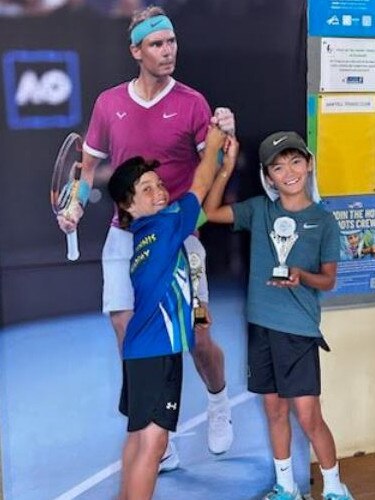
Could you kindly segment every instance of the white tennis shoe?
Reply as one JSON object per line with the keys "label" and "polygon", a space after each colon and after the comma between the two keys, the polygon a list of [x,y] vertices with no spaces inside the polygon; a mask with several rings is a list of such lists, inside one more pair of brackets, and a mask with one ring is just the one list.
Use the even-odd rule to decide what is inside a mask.
{"label": "white tennis shoe", "polygon": [[233,430],[231,418],[231,410],[228,401],[218,406],[216,405],[212,408],[208,407],[208,447],[210,452],[214,454],[221,454],[227,452],[231,447],[233,440]]}

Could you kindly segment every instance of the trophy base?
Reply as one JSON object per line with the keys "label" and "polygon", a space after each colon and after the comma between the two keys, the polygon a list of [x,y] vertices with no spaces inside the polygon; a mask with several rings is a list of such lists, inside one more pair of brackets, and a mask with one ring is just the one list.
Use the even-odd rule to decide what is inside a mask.
{"label": "trophy base", "polygon": [[289,279],[289,268],[286,266],[277,266],[279,267],[274,267],[273,270],[271,280],[285,280]]}
{"label": "trophy base", "polygon": [[208,323],[206,315],[206,310],[202,307],[198,307],[194,308],[194,325],[206,324]]}

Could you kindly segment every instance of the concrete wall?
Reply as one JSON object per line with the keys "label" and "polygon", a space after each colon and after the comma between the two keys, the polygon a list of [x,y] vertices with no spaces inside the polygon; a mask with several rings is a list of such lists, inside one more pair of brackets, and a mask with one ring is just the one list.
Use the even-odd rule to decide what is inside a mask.
{"label": "concrete wall", "polygon": [[322,330],[331,348],[330,354],[321,351],[322,371],[322,404],[324,416],[334,435],[337,447],[338,457],[350,456],[359,451],[370,453],[375,452],[375,303],[371,307],[360,307],[353,309],[329,310],[323,311]]}

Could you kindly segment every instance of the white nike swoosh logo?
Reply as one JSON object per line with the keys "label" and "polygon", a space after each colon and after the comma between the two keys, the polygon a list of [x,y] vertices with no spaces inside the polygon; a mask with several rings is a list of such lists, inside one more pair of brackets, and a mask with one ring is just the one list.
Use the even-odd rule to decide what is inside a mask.
{"label": "white nike swoosh logo", "polygon": [[284,137],[279,138],[281,139],[273,140],[273,145],[276,146],[280,143],[286,140],[287,138],[287,136],[282,136]]}
{"label": "white nike swoosh logo", "polygon": [[125,112],[121,112],[123,113],[119,112],[116,112],[116,116],[120,119],[122,119],[128,114]]}
{"label": "white nike swoosh logo", "polygon": [[304,223],[303,226],[304,229],[311,229],[316,228],[319,226],[316,224],[312,224]]}
{"label": "white nike swoosh logo", "polygon": [[177,113],[178,112],[172,113],[169,114],[164,112],[163,114],[163,118],[167,119],[173,117],[177,115]]}

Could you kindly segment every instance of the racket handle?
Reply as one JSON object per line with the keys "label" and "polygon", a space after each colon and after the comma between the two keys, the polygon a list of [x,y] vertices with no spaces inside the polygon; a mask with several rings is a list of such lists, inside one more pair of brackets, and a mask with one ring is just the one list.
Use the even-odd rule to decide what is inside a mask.
{"label": "racket handle", "polygon": [[80,254],[78,244],[77,230],[74,231],[66,234],[67,252],[67,259],[71,261],[75,261],[79,258]]}

